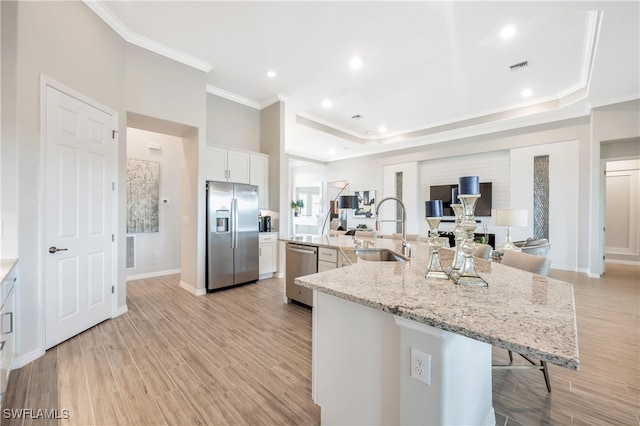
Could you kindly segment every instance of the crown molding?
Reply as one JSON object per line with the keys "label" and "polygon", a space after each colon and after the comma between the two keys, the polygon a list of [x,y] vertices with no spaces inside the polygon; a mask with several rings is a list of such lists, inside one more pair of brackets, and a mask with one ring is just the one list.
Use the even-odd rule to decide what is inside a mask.
{"label": "crown molding", "polygon": [[217,87],[209,84],[206,84],[206,92],[226,99],[258,110],[262,108],[261,104],[253,100],[236,94]]}
{"label": "crown molding", "polygon": [[152,40],[146,37],[132,31],[104,4],[102,0],[82,0],[86,5],[119,35],[126,41],[132,44],[179,62],[191,67],[207,73],[213,69],[212,65],[204,61]]}

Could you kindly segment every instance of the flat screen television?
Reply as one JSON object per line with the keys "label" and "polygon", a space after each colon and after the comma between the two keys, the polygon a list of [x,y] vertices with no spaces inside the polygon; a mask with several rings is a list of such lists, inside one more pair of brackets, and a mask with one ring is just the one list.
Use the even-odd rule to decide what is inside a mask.
{"label": "flat screen television", "polygon": [[[449,185],[434,185],[430,186],[430,200],[442,200],[443,206],[443,216],[456,216],[451,208],[451,196],[452,189],[457,187],[457,184],[451,184]],[[475,212],[475,216],[491,216],[492,200],[492,182],[479,183],[480,184],[480,192],[481,196],[476,205]]]}

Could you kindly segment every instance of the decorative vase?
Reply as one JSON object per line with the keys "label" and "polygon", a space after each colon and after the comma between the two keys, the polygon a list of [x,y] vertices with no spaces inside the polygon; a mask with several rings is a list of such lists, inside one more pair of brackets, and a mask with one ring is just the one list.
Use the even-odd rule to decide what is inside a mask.
{"label": "decorative vase", "polygon": [[424,277],[428,279],[431,278],[442,278],[446,279],[447,275],[443,269],[439,257],[439,250],[441,246],[438,230],[439,223],[441,222],[443,210],[441,200],[429,200],[425,202],[425,219],[426,219],[430,229],[428,242],[430,253],[429,263],[424,270]]}
{"label": "decorative vase", "polygon": [[461,248],[463,255],[462,263],[459,269],[454,269],[450,271],[449,277],[457,284],[462,285],[482,287],[488,287],[488,283],[479,276],[475,268],[475,253],[477,249],[477,245],[474,239],[474,232],[477,227],[474,214],[476,204],[481,194],[460,194],[458,197],[462,204],[463,218],[460,224],[465,234],[465,238],[462,243]]}
{"label": "decorative vase", "polygon": [[459,270],[462,265],[464,257],[462,250],[462,246],[466,237],[466,230],[461,226],[464,215],[462,204],[452,204],[450,205],[454,212],[456,218],[453,233],[455,237],[455,250],[453,259],[450,267],[446,268],[445,271],[449,277],[453,270]]}

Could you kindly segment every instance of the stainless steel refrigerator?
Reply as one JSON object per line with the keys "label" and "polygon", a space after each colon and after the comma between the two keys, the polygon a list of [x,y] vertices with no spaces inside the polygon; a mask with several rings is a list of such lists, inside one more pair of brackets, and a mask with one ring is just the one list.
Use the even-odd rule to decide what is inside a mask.
{"label": "stainless steel refrigerator", "polygon": [[210,181],[207,184],[207,241],[206,284],[208,292],[231,286],[258,281],[259,276],[258,261],[259,252],[258,219],[258,186]]}

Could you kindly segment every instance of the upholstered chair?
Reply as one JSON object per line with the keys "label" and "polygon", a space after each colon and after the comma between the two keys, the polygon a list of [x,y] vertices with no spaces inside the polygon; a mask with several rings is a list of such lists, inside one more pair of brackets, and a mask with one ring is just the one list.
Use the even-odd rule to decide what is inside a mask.
{"label": "upholstered chair", "polygon": [[503,253],[501,264],[544,276],[548,275],[551,260],[549,258],[533,255],[527,253],[517,252],[508,250]]}
{"label": "upholstered chair", "polygon": [[475,253],[475,257],[481,258],[487,260],[490,258],[492,250],[492,246],[485,244],[477,243],[477,248]]}
{"label": "upholstered chair", "polygon": [[[537,256],[525,253],[506,250],[502,257],[501,264],[530,272],[538,275],[547,276],[550,268],[550,259],[546,257]],[[549,373],[546,361],[541,360],[539,365],[537,362],[522,354],[519,354],[531,364],[530,368],[538,369],[542,371],[548,392],[551,392]],[[523,368],[523,366],[503,365],[494,365],[493,368]],[[513,363],[513,356],[512,351],[508,351],[510,360]]]}

